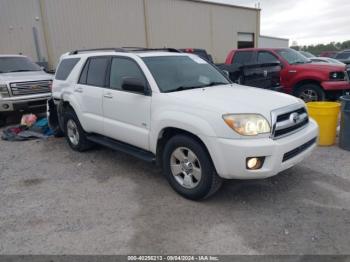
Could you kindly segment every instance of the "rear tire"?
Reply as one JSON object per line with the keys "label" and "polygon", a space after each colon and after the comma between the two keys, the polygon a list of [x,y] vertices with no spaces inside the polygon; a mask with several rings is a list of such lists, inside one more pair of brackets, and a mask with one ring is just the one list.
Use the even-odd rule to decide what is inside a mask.
{"label": "rear tire", "polygon": [[305,84],[298,88],[298,89],[295,94],[297,97],[303,100],[307,103],[307,102],[320,101],[324,101],[325,99],[325,91],[319,86],[315,84]]}
{"label": "rear tire", "polygon": [[206,198],[212,195],[219,189],[222,184],[222,179],[217,174],[211,159],[207,151],[201,143],[191,137],[184,135],[176,135],[167,142],[164,149],[163,158],[163,163],[164,173],[171,187],[178,193],[184,197],[193,200],[198,200]]}
{"label": "rear tire", "polygon": [[86,135],[79,121],[79,120],[74,111],[68,110],[70,111],[65,112],[64,117],[64,123],[65,133],[66,139],[69,145],[73,150],[81,152],[85,151],[92,147],[92,142],[91,142],[86,139]]}

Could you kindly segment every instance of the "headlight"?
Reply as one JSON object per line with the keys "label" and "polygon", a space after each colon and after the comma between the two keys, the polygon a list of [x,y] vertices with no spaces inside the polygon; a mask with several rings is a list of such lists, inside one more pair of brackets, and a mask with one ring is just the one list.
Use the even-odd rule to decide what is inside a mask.
{"label": "headlight", "polygon": [[0,85],[0,97],[9,97],[9,92],[7,86],[8,85]]}
{"label": "headlight", "polygon": [[345,79],[345,72],[331,72],[329,75],[329,79],[332,80],[339,80],[341,81]]}
{"label": "headlight", "polygon": [[262,115],[256,114],[227,114],[222,116],[226,124],[235,131],[241,135],[246,136],[254,136],[259,134],[270,133],[271,129],[268,121]]}

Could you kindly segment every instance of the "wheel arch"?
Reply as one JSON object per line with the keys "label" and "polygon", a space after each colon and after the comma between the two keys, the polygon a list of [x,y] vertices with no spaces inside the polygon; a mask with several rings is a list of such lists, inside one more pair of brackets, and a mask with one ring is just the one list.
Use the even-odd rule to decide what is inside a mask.
{"label": "wheel arch", "polygon": [[63,128],[64,113],[68,110],[73,110],[76,115],[77,116],[80,123],[84,130],[86,130],[86,126],[81,116],[82,116],[80,107],[78,102],[71,96],[63,95],[58,105],[59,123],[61,128]]}
{"label": "wheel arch", "polygon": [[324,90],[321,84],[321,82],[315,79],[303,79],[305,80],[298,81],[294,86],[293,90],[293,94],[295,95],[301,87],[308,84],[312,84],[316,85],[322,89]]}
{"label": "wheel arch", "polygon": [[158,134],[157,142],[156,147],[156,161],[157,165],[161,165],[161,162],[164,149],[166,143],[173,137],[177,135],[184,135],[190,137],[195,140],[202,145],[204,149],[207,153],[214,166],[216,166],[215,165],[209,151],[207,146],[203,140],[197,135],[189,131],[180,128],[174,127],[169,127],[164,127]]}

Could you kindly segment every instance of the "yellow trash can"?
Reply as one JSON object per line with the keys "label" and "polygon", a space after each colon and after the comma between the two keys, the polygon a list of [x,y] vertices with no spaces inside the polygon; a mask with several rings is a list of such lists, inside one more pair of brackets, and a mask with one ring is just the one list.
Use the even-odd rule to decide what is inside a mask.
{"label": "yellow trash can", "polygon": [[330,146],[335,144],[336,138],[336,131],[337,127],[340,108],[340,103],[334,102],[308,102],[307,106],[310,117],[311,117],[318,123],[320,132],[318,144],[321,146]]}

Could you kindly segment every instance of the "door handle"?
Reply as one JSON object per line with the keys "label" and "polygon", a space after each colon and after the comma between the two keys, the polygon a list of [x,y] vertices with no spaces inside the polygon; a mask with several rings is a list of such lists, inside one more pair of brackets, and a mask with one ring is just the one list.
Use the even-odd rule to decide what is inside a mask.
{"label": "door handle", "polygon": [[113,95],[111,93],[108,93],[104,94],[105,99],[106,98],[110,98],[109,99],[113,98]]}
{"label": "door handle", "polygon": [[74,91],[78,93],[83,93],[83,88],[82,88],[78,87],[80,88],[75,88],[75,90]]}

